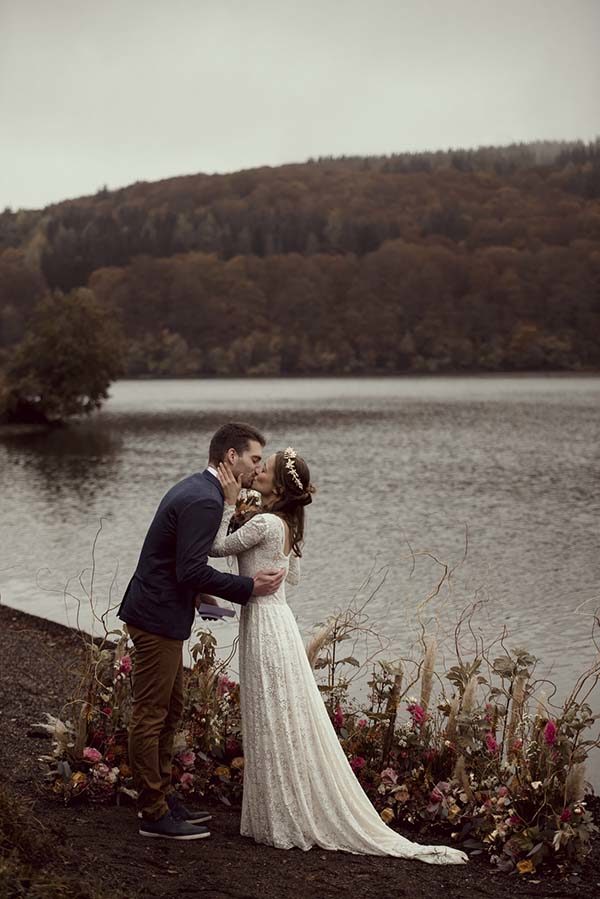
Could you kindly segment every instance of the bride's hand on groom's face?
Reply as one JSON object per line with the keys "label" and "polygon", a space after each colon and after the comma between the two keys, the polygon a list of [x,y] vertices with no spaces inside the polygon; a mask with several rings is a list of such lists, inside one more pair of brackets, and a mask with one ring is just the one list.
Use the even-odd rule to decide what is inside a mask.
{"label": "bride's hand on groom's face", "polygon": [[225,463],[220,463],[217,470],[218,477],[223,489],[225,501],[232,506],[236,504],[242,486],[242,475],[236,478],[230,468]]}

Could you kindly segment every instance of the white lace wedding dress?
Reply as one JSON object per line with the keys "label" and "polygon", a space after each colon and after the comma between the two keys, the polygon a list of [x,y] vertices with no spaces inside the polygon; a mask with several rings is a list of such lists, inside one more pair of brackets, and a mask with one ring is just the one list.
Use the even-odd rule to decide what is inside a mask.
{"label": "white lace wedding dress", "polygon": [[261,569],[288,567],[288,575],[277,592],[269,597],[252,597],[241,612],[239,655],[242,723],[245,760],[241,834],[278,848],[298,847],[306,851],[315,845],[327,850],[342,850],[359,854],[388,855],[435,864],[459,864],[468,860],[465,854],[455,849],[415,844],[397,834],[384,823],[362,789],[345,756],[319,693],[294,616],[286,601],[285,583],[294,584],[299,581],[299,561],[294,554],[284,555],[284,525],[278,515],[259,513],[233,534],[227,536],[227,526],[234,509],[225,504],[221,525],[210,554],[214,556],[237,555],[240,574],[252,576]]}

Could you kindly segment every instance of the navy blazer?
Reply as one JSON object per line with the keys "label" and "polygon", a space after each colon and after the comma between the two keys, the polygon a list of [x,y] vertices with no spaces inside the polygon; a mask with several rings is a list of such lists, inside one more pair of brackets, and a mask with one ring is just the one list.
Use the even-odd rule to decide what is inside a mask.
{"label": "navy blazer", "polygon": [[208,554],[220,525],[224,502],[221,484],[207,470],[187,477],[170,489],[161,501],[144,541],[136,570],[128,586],[118,612],[119,617],[127,623],[151,633],[178,640],[185,640],[190,636],[195,614],[194,596],[198,593],[208,593],[242,605],[246,604],[252,593],[254,584],[253,579],[221,572],[207,565]]}

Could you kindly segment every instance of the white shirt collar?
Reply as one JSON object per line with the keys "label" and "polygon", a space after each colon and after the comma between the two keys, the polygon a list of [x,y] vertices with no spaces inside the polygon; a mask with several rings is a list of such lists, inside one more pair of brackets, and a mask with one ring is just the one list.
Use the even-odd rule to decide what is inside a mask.
{"label": "white shirt collar", "polygon": [[206,471],[212,475],[212,476],[218,480],[218,475],[217,471],[213,466],[209,465],[208,465],[206,469]]}

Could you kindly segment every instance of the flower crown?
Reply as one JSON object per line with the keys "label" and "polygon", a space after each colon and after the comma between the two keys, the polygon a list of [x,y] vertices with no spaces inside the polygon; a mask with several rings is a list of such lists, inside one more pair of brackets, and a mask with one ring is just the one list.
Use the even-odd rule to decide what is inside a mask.
{"label": "flower crown", "polygon": [[296,469],[294,460],[297,458],[297,452],[291,447],[289,447],[284,450],[285,467],[289,473],[294,483],[300,491],[304,491],[304,487]]}

